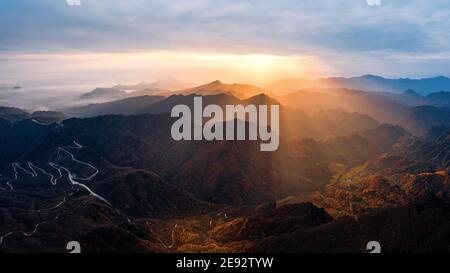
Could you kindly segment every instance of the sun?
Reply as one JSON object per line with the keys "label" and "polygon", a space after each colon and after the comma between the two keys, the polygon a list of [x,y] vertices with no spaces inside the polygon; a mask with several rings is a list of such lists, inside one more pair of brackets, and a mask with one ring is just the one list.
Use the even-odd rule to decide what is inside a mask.
{"label": "sun", "polygon": [[237,72],[247,75],[247,79],[253,82],[262,83],[266,83],[282,77],[286,77],[302,75],[307,68],[311,67],[311,59],[307,56],[285,56],[261,54],[249,54],[245,55],[240,55],[236,57],[237,61],[233,65]]}
{"label": "sun", "polygon": [[248,62],[250,66],[251,66],[256,69],[269,69],[272,67],[276,66],[278,62],[279,62],[284,58],[280,58],[280,56],[267,55],[255,54],[251,54],[249,55],[245,55],[244,60]]}

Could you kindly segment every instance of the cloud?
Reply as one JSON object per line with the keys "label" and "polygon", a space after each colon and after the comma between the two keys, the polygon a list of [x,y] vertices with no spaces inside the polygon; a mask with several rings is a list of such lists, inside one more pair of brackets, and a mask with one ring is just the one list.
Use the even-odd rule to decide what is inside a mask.
{"label": "cloud", "polygon": [[[0,25],[10,26],[0,29],[0,52],[32,53],[121,52],[163,50],[245,54],[249,53],[283,55],[317,55],[328,59],[331,65],[339,66],[334,60],[347,58],[348,66],[356,65],[354,61],[364,54],[367,63],[385,61],[387,71],[394,73],[395,63],[388,64],[391,55],[407,54],[439,56],[440,52],[450,52],[450,3],[446,0],[425,1],[421,0],[362,0],[279,0],[191,0],[137,0],[133,1],[111,0],[82,0],[82,5],[75,7],[68,7],[65,0],[1,0],[0,5]],[[398,74],[402,74],[402,68],[398,67]],[[377,9],[370,6],[381,4]],[[370,59],[376,54],[377,60]]]}
{"label": "cloud", "polygon": [[380,6],[382,5],[382,1],[380,0],[367,0],[367,4],[370,6]]}
{"label": "cloud", "polygon": [[[442,20],[444,15],[448,15],[450,4],[445,0],[429,1],[407,1],[403,0],[386,2],[381,9],[371,9],[361,0],[338,0],[334,1],[318,0],[283,0],[279,1],[255,0],[232,1],[226,0],[204,0],[182,1],[144,0],[130,1],[108,0],[84,0],[81,6],[74,8],[68,7],[65,1],[45,0],[38,1],[26,0],[3,0],[0,6],[0,22],[12,27],[0,29],[2,40],[0,50],[48,50],[69,49],[82,51],[91,50],[145,49],[152,48],[187,48],[214,49],[251,50],[255,47],[261,50],[297,50],[307,48],[335,47],[339,50],[367,50],[370,44],[402,51],[414,46],[404,41],[413,34],[412,44],[418,43],[422,47],[426,42],[432,50],[431,41],[438,38],[424,36],[421,41],[413,32],[422,34],[443,32],[450,27],[448,20]],[[380,43],[380,34],[384,41],[395,40],[396,47],[388,43]],[[372,4],[377,5],[380,0],[368,0]],[[440,45],[448,43],[448,36]],[[363,36],[364,44],[360,41]]]}

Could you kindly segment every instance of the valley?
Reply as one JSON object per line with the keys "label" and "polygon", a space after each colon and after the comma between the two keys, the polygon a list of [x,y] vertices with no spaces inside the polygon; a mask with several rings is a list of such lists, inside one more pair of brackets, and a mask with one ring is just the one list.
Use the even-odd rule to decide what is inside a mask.
{"label": "valley", "polygon": [[[72,113],[81,116],[42,122],[38,122],[24,111],[7,109],[0,120],[0,140],[2,144],[0,166],[0,252],[64,252],[68,241],[78,241],[85,252],[365,252],[365,243],[375,239],[381,241],[386,252],[407,251],[425,252],[438,249],[447,251],[450,224],[448,210],[450,199],[449,160],[449,126],[446,119],[434,119],[436,124],[422,123],[422,115],[409,114],[408,123],[401,123],[407,112],[415,113],[416,108],[405,104],[390,111],[398,102],[387,98],[372,100],[373,94],[346,90],[330,91],[335,96],[350,96],[351,104],[332,104],[322,97],[312,109],[302,98],[273,98],[266,94],[253,95],[255,88],[232,86],[233,92],[250,90],[249,97],[241,99],[227,92],[219,94],[202,86],[204,105],[238,103],[245,105],[280,105],[280,148],[267,154],[260,151],[259,141],[240,140],[192,141],[175,141],[169,134],[176,119],[170,116],[171,106],[181,103],[190,104],[193,94],[125,99],[69,110],[61,114],[39,114],[48,117],[59,117]],[[310,102],[322,94],[304,93]],[[389,112],[390,119],[382,119]],[[408,226],[418,226],[413,231]]]}

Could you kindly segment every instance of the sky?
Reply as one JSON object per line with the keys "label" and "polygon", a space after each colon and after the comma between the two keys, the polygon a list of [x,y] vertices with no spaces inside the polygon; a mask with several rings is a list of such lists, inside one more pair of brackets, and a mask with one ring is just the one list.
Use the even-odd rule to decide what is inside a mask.
{"label": "sky", "polygon": [[280,78],[314,78],[328,76],[354,76],[366,74],[376,74],[388,77],[408,77],[417,78],[441,75],[449,76],[450,54],[450,1],[446,0],[244,0],[81,0],[81,5],[68,5],[67,0],[1,0],[0,5],[0,86],[18,85],[54,88],[70,87],[83,89],[93,86],[156,80],[163,78],[176,78],[187,82],[198,83],[219,79],[226,82],[246,82],[261,85]]}

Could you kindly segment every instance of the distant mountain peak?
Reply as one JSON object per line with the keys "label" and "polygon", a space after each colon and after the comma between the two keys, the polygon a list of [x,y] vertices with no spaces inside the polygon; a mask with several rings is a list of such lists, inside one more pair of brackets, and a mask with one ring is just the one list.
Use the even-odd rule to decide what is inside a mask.
{"label": "distant mountain peak", "polygon": [[423,97],[423,96],[419,94],[412,89],[407,89],[403,94],[405,95],[417,97]]}
{"label": "distant mountain peak", "polygon": [[268,95],[264,93],[260,93],[245,100],[243,101],[247,104],[263,105],[280,104],[279,102]]}
{"label": "distant mountain peak", "polygon": [[264,93],[262,93],[252,96],[252,98],[270,98],[270,96],[268,96],[268,95]]}
{"label": "distant mountain peak", "polygon": [[215,85],[218,84],[224,84],[219,80],[215,80],[210,83],[211,84]]}
{"label": "distant mountain peak", "polygon": [[433,77],[428,79],[436,79],[445,80],[450,79],[450,78],[447,77],[442,75],[438,75],[440,76]]}
{"label": "distant mountain peak", "polygon": [[253,85],[236,83],[230,84],[224,83],[218,80],[202,85],[177,91],[177,93],[186,94],[191,94],[195,93],[195,94],[204,96],[207,95],[216,95],[221,93],[228,94],[232,95],[240,99],[245,99],[263,93],[267,93],[267,91],[258,87]]}
{"label": "distant mountain peak", "polygon": [[24,110],[18,108],[12,107],[8,107],[0,106],[0,120],[6,120],[12,122],[28,119],[30,118],[30,114]]}
{"label": "distant mountain peak", "polygon": [[[361,78],[376,79],[387,79],[383,77],[378,75],[370,74],[365,74],[365,75],[358,77]],[[358,78],[357,76],[356,78]]]}
{"label": "distant mountain peak", "polygon": [[112,88],[95,88],[95,89],[87,93],[81,95],[80,98],[86,100],[109,100],[117,98],[119,98],[122,96],[126,95],[126,92],[123,91],[118,89]]}
{"label": "distant mountain peak", "polygon": [[448,101],[450,98],[450,92],[442,91],[441,91],[427,95],[427,98],[434,99],[438,99]]}
{"label": "distant mountain peak", "polygon": [[269,84],[266,88],[270,91],[276,93],[283,93],[294,92],[298,90],[316,87],[321,88],[342,88],[367,91],[387,92],[399,94],[404,92],[406,90],[411,89],[419,94],[424,95],[440,91],[450,91],[450,78],[443,76],[439,76],[435,77],[418,79],[404,78],[386,78],[378,75],[370,74],[348,78],[344,77],[321,78],[314,80],[295,79],[285,80],[280,80],[274,83]]}

